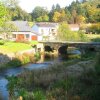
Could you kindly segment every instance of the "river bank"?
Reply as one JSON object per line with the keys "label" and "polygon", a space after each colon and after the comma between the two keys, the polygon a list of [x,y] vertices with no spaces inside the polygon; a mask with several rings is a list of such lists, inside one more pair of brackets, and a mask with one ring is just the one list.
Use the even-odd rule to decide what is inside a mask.
{"label": "river bank", "polygon": [[[36,98],[32,96],[36,94],[37,99],[39,96],[40,98],[35,100],[42,100],[41,98],[48,98],[48,100],[52,100],[52,98],[57,98],[54,100],[60,100],[64,98],[68,95],[66,94],[62,94],[62,92],[66,93],[69,91],[66,89],[70,87],[66,85],[69,84],[67,80],[69,80],[70,84],[73,83],[73,78],[75,79],[81,77],[82,74],[88,72],[86,71],[94,70],[94,64],[95,64],[93,60],[83,61],[82,61],[78,59],[74,59],[67,61],[68,62],[64,61],[62,62],[58,60],[50,61],[42,63],[32,64],[28,64],[22,67],[12,68],[7,70],[0,74],[4,75],[0,77],[0,90],[1,98],[6,98],[0,100],[7,100],[9,99],[4,97],[9,97],[10,99],[8,100],[17,100],[20,96],[25,100],[33,100],[33,98]],[[55,86],[56,85],[57,85],[58,83],[57,90]],[[57,97],[58,93],[61,97]],[[7,77],[7,81],[5,77],[5,75]],[[54,93],[55,96],[54,97],[52,93]],[[63,87],[65,87],[64,91],[63,88]],[[72,79],[69,78],[71,77]],[[61,86],[60,88],[58,87]],[[17,91],[17,96],[16,94]],[[9,84],[8,82],[9,80]],[[7,89],[8,86],[8,90]],[[9,92],[7,91],[9,90]],[[15,91],[16,89],[16,93]],[[62,97],[63,96],[65,97]],[[26,98],[28,99],[25,99]]]}
{"label": "river bank", "polygon": [[[84,75],[89,72],[93,73],[95,68],[94,67],[95,64],[93,60],[85,61],[73,60],[75,61],[63,62],[55,63],[51,65],[46,68],[40,69],[37,70],[37,69],[29,71],[28,70],[22,73],[17,76],[8,78],[9,82],[11,83],[13,79],[14,83],[15,84],[11,84],[11,88],[9,83],[8,88],[10,90],[11,96],[10,98],[12,99],[13,98],[16,100],[21,96],[23,99],[24,100],[31,99],[29,100],[34,100],[34,98],[39,98],[35,100],[39,100],[58,100],[66,100],[68,96],[69,90],[69,88],[73,86],[74,83],[73,82],[78,79],[82,77],[83,79],[83,75]],[[14,94],[14,91],[12,90],[16,90],[17,88],[17,91],[18,95]],[[74,99],[67,99],[70,100],[74,100]],[[88,77],[87,75],[86,79]],[[76,98],[75,100],[78,100]]]}

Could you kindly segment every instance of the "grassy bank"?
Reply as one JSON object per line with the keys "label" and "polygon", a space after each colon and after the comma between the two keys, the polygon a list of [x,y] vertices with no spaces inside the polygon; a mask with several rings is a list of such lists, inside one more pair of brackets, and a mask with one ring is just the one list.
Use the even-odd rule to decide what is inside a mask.
{"label": "grassy bank", "polygon": [[[27,71],[23,73],[16,77],[9,77],[8,79],[9,81],[8,88],[11,94],[11,97],[9,98],[13,98],[15,100],[21,96],[24,100],[68,100],[100,100],[99,91],[100,93],[100,88],[99,84],[100,80],[99,78],[100,72],[100,54],[96,56],[96,58],[88,61],[72,60],[71,60],[67,62],[61,62],[50,65],[50,67],[46,69],[36,70],[31,71]],[[15,89],[18,93],[18,95],[13,94]]]}
{"label": "grassy bank", "polygon": [[98,34],[86,34],[86,38],[87,37],[89,41],[94,42],[100,42],[100,35]]}
{"label": "grassy bank", "polygon": [[[1,42],[4,44],[0,45],[0,52],[3,53],[12,53],[13,51],[13,53],[25,50],[32,49],[32,46],[30,46],[38,43],[37,41],[33,41],[25,43],[16,42],[6,41]],[[1,39],[1,41],[2,41],[2,40]]]}

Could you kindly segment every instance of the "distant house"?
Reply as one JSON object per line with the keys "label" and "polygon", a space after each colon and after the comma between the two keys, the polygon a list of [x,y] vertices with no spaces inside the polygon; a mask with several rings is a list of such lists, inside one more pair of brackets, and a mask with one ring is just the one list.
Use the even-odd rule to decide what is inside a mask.
{"label": "distant house", "polygon": [[34,29],[34,32],[38,33],[38,40],[47,40],[45,39],[50,40],[54,40],[57,34],[58,23],[42,22],[38,23],[36,23],[32,28],[33,31]]}
{"label": "distant house", "polygon": [[78,24],[69,24],[69,29],[70,27],[71,31],[79,31],[80,27]]}
{"label": "distant house", "polygon": [[35,32],[33,32],[30,26],[29,26],[27,21],[12,21],[11,23],[16,26],[17,30],[18,31],[12,31],[12,40],[19,41],[26,41],[37,40],[37,34],[36,36]]}

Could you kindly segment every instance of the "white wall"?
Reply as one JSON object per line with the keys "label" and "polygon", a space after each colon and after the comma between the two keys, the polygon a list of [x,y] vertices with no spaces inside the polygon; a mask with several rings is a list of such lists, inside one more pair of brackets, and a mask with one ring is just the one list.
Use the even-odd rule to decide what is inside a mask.
{"label": "white wall", "polygon": [[36,25],[35,24],[32,28],[33,31],[37,33],[39,33],[39,27]]}

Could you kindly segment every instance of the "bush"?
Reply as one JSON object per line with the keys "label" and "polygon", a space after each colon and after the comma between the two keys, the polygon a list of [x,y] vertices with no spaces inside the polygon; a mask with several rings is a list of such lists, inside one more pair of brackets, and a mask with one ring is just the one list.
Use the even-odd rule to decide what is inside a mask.
{"label": "bush", "polygon": [[41,56],[39,52],[37,52],[36,54],[35,52],[34,59],[36,61],[38,61],[39,60]]}
{"label": "bush", "polygon": [[90,32],[98,34],[100,34],[100,23],[96,23],[98,24],[94,24],[87,28],[87,31]]}
{"label": "bush", "polygon": [[34,93],[34,100],[46,100],[46,98],[43,92],[41,91],[37,91],[35,92]]}
{"label": "bush", "polygon": [[0,45],[4,45],[5,41],[4,40],[0,40]]}
{"label": "bush", "polygon": [[15,58],[14,59],[8,62],[7,65],[10,67],[14,66],[12,67],[18,67],[22,65],[21,61],[19,59]]}
{"label": "bush", "polygon": [[26,64],[30,62],[30,60],[29,56],[23,56],[22,58],[22,62],[21,60],[22,64]]}

